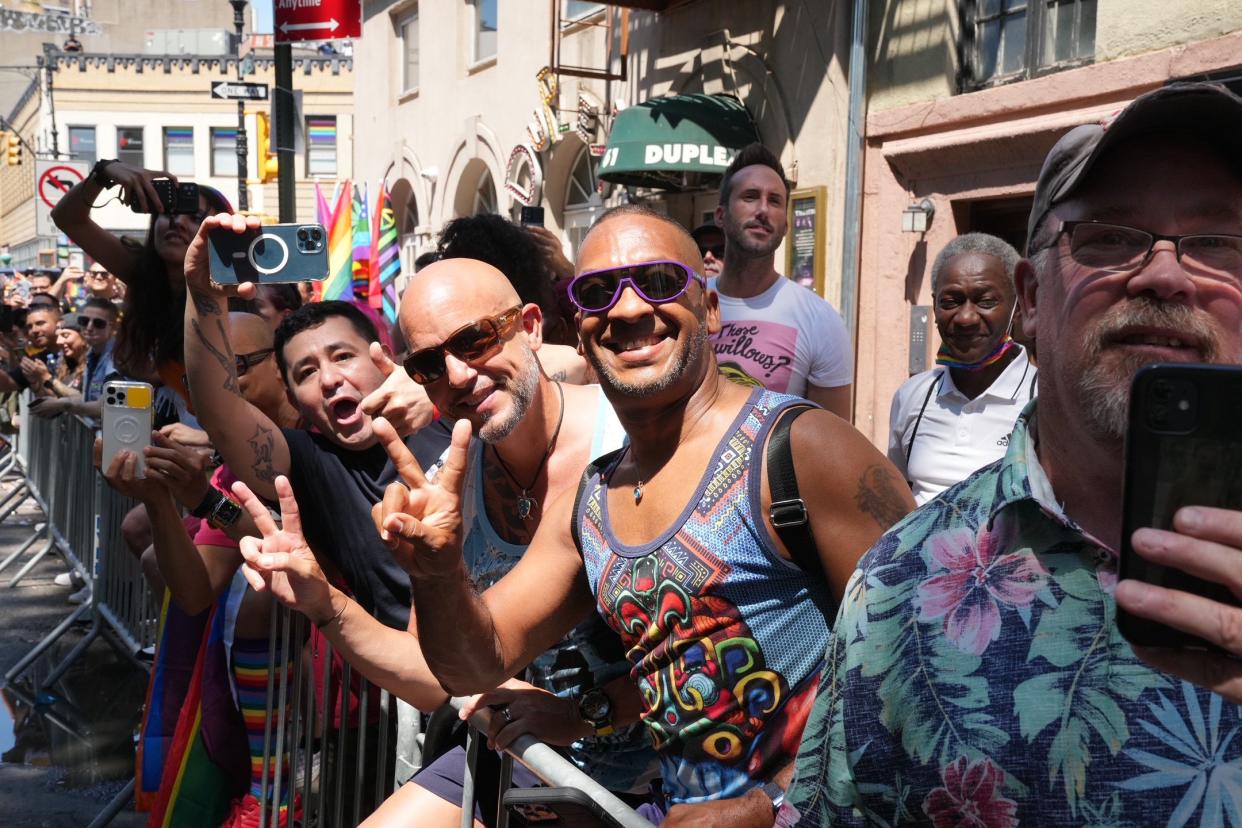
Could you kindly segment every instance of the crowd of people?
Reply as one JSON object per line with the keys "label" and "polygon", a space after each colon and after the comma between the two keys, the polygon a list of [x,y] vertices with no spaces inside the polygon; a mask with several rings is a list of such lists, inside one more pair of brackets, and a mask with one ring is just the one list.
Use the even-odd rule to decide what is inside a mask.
{"label": "crowd of people", "polygon": [[[722,179],[714,223],[690,229],[637,203],[604,211],[569,260],[554,233],[486,215],[453,220],[410,278],[391,331],[363,302],[305,302],[294,285],[220,287],[208,275],[208,232],[246,232],[260,225],[204,186],[198,214],[164,214],[151,182],[165,174],[105,160],[55,208],[54,221],[95,263],[85,272],[9,279],[1,392],[30,391],[35,415],[99,418],[101,385],[112,378],[144,379],[159,387],[157,427],[143,459],[123,451],[102,471],[109,484],[140,502],[125,520],[125,541],[173,612],[200,619],[228,604],[231,684],[224,689],[243,747],[214,757],[232,777],[228,797],[204,807],[211,825],[257,825],[275,760],[263,742],[267,677],[288,671],[294,654],[268,648],[272,600],[303,614],[353,669],[427,716],[456,696],[470,696],[461,717],[488,712],[487,744],[501,751],[524,733],[548,743],[654,823],[667,826],[1223,824],[1242,815],[1242,609],[1181,591],[1117,578],[1128,391],[1136,370],[1153,362],[1242,363],[1242,99],[1212,84],[1176,84],[1138,98],[1109,122],[1071,129],[1049,152],[1036,186],[1024,253],[988,234],[963,234],[937,253],[931,273],[938,367],[910,378],[893,396],[888,445],[879,450],[851,425],[854,360],[845,323],[831,305],[777,272],[774,254],[786,236],[790,185],[775,154],[758,144],[741,149]],[[1186,507],[1171,531],[1139,530],[1135,552],[1238,590],[1242,513]],[[466,752],[450,741],[385,801],[366,802],[367,826],[461,825]],[[1117,632],[1116,608],[1207,638],[1220,652],[1135,649]],[[145,241],[119,239],[91,221],[91,205],[110,187],[152,218]],[[303,804],[285,791],[279,824],[296,824]],[[392,773],[392,757],[375,754],[364,774]],[[511,784],[531,789],[540,780],[518,766]],[[496,816],[476,806],[476,825]]]}

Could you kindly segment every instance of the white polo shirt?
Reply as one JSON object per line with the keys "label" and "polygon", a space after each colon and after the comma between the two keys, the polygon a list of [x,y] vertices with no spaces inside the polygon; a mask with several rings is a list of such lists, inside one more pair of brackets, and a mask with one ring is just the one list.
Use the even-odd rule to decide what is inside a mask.
{"label": "white polo shirt", "polygon": [[911,377],[895,393],[891,406],[888,456],[910,483],[916,504],[920,506],[981,468],[1001,458],[1004,454],[1017,417],[1035,393],[1036,367],[1030,364],[1025,350],[1018,346],[1019,353],[986,391],[972,401],[956,388],[948,369],[942,366]]}

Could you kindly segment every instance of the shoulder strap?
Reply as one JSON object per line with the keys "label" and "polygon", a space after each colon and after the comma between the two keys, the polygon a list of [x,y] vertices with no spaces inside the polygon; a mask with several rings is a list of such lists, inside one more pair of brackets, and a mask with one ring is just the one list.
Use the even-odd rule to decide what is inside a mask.
{"label": "shoulder strap", "polygon": [[[770,496],[769,519],[774,530],[789,551],[794,562],[808,575],[818,579],[828,592],[826,578],[809,521],[809,516],[804,502],[799,493],[791,447],[790,432],[793,421],[804,412],[815,407],[810,405],[793,405],[778,414],[778,419],[772,428],[767,445],[766,459]],[[816,601],[831,630],[835,620],[837,607],[829,595],[825,602]]]}
{"label": "shoulder strap", "polygon": [[603,455],[589,463],[585,469],[578,485],[571,515],[571,534],[575,545],[581,552],[581,545],[578,514],[589,483],[594,476],[613,465],[628,448],[628,444]]}
{"label": "shoulder strap", "polygon": [[943,373],[937,375],[930,384],[916,419],[905,449],[905,459],[908,466],[913,445],[920,425],[931,397],[939,386],[943,378]]}

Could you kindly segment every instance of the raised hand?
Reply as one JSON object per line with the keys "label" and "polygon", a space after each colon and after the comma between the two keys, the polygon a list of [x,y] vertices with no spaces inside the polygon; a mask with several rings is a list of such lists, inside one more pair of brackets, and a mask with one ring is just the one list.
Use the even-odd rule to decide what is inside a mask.
{"label": "raised hand", "polygon": [[[233,286],[222,287],[211,282],[209,269],[208,232],[217,228],[229,230],[240,234],[261,227],[261,220],[256,216],[243,216],[239,214],[218,213],[203,219],[195,236],[188,247],[184,264],[184,273],[187,286],[192,292],[192,298],[201,298],[201,294],[213,294],[233,292]],[[236,294],[247,299],[254,297],[257,290],[254,283],[246,282],[236,286]],[[212,312],[221,312],[219,308]]]}
{"label": "raised hand", "polygon": [[394,426],[399,435],[406,436],[416,432],[431,422],[433,418],[433,406],[424,388],[410,378],[402,367],[392,361],[379,343],[373,341],[370,345],[370,357],[385,379],[381,386],[363,399],[360,404],[363,411],[373,417],[382,417]]}
{"label": "raised hand", "polygon": [[464,420],[456,422],[446,460],[433,481],[428,481],[417,460],[391,425],[383,417],[373,421],[374,432],[392,460],[394,467],[408,488],[396,484],[390,485],[382,502],[373,509],[372,516],[381,538],[399,564],[412,578],[432,578],[450,575],[462,568],[463,531],[461,509],[461,493],[467,465],[467,451],[471,430],[469,422]]}
{"label": "raised hand", "polygon": [[231,490],[253,519],[262,537],[245,537],[240,542],[240,550],[245,562],[242,568],[243,575],[256,592],[268,590],[283,604],[306,615],[319,626],[330,620],[336,615],[333,606],[333,590],[318,564],[302,533],[299,510],[288,478],[280,474],[274,482],[281,513],[281,526],[277,527],[268,510],[254,493],[242,482],[235,482]]}
{"label": "raised hand", "polygon": [[206,471],[211,455],[207,452],[186,446],[169,437],[161,430],[152,432],[152,445],[144,449],[148,474],[163,482],[176,499],[188,509],[194,509],[205,497],[210,486]]}
{"label": "raised hand", "polygon": [[177,181],[176,177],[166,171],[144,169],[115,161],[107,163],[104,174],[122,188],[122,201],[145,213],[163,213],[163,205],[152,183],[155,179],[164,178],[171,179],[175,187]]}

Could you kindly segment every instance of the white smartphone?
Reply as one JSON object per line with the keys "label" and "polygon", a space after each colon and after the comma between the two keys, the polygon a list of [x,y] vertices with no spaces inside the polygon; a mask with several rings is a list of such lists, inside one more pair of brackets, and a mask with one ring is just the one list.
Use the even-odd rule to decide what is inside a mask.
{"label": "white smartphone", "polygon": [[112,381],[104,384],[102,415],[102,469],[108,469],[117,453],[121,451],[132,451],[137,455],[136,477],[145,478],[145,460],[144,449],[150,445],[153,420],[152,406],[154,393],[152,385],[144,382]]}

